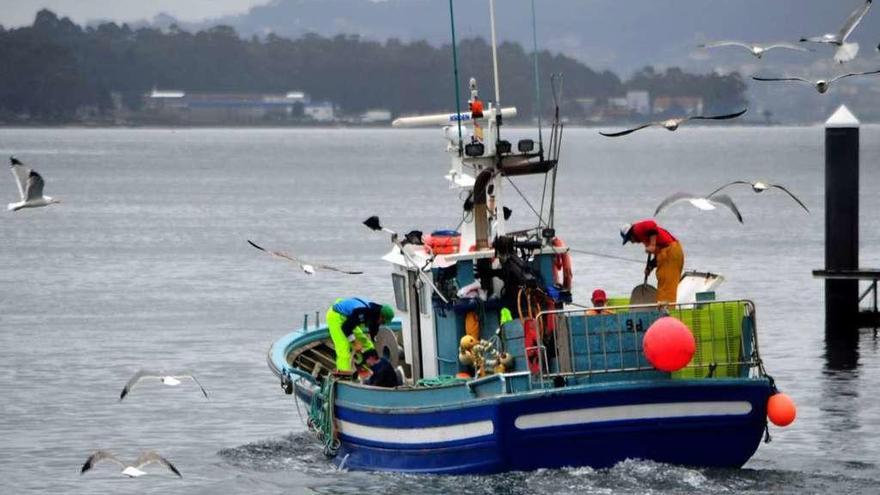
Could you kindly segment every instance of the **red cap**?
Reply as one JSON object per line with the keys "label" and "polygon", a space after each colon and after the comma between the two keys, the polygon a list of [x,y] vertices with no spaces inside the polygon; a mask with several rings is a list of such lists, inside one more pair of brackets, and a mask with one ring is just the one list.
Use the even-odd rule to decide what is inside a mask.
{"label": "red cap", "polygon": [[594,302],[602,301],[603,302],[607,302],[607,296],[604,290],[600,289],[597,289],[593,291],[591,299]]}

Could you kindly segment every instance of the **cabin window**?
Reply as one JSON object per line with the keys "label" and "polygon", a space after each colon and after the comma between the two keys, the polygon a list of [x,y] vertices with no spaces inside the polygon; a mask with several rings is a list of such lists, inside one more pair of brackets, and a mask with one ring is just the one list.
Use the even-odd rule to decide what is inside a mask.
{"label": "cabin window", "polygon": [[407,311],[407,301],[406,280],[404,276],[399,274],[392,274],[392,281],[395,299],[395,303],[398,310],[405,312]]}

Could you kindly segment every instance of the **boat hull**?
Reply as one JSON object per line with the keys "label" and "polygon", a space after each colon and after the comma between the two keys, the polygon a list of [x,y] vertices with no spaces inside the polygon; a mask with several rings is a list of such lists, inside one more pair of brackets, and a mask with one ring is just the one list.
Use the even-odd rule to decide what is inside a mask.
{"label": "boat hull", "polygon": [[[335,411],[341,444],[336,460],[347,469],[427,473],[472,474],[573,466],[608,467],[626,459],[641,459],[685,465],[712,467],[740,467],[751,457],[759,445],[766,425],[766,404],[771,385],[765,379],[728,379],[720,380],[677,380],[664,383],[639,382],[586,385],[456,401],[434,397],[434,404],[424,407],[399,407],[393,402],[414,400],[376,391],[375,401],[364,401],[371,391],[356,386],[340,385]],[[307,400],[311,394],[307,387],[297,387],[297,394]],[[434,393],[454,398],[455,390],[438,390]]]}

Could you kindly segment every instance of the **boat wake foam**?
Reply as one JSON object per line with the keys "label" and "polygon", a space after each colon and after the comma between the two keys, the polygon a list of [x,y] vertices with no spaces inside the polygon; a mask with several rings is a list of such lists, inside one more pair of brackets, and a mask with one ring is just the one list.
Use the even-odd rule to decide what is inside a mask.
{"label": "boat wake foam", "polygon": [[306,432],[298,432],[279,438],[260,441],[236,447],[221,450],[216,454],[232,465],[244,469],[263,471],[279,471],[288,470],[305,471],[315,473],[327,473],[335,471],[335,466],[323,456],[320,445],[315,442],[313,436]]}
{"label": "boat wake foam", "polygon": [[457,475],[443,476],[382,472],[340,472],[332,461],[323,456],[320,445],[315,442],[310,433],[298,432],[274,439],[265,440],[221,450],[216,454],[238,469],[265,472],[291,471],[311,475],[312,487],[354,493],[368,483],[379,491],[392,488],[395,493],[447,493],[531,495],[537,493],[665,493],[688,494],[723,493],[794,493],[841,486],[868,488],[873,486],[874,481],[842,476],[817,476],[798,472],[769,469],[728,469],[692,468],[642,460],[627,460],[605,470],[586,467],[538,470],[531,472],[513,472],[484,476]]}

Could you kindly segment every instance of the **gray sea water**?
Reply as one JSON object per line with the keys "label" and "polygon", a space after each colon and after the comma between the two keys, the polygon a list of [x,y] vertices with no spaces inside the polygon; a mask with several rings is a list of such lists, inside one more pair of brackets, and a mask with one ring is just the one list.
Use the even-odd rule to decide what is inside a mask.
{"label": "gray sea water", "polygon": [[[706,193],[730,179],[762,179],[786,185],[809,205],[809,215],[778,190],[756,195],[747,188],[731,190],[746,220],[742,226],[726,211],[702,212],[682,204],[662,213],[658,220],[684,242],[687,268],[720,272],[727,278],[719,296],[756,301],[760,343],[767,369],[799,405],[797,422],[785,429],[771,427],[773,442],[763,445],[743,469],[713,471],[630,460],[606,471],[578,468],[486,476],[423,476],[336,471],[304,429],[293,400],[283,394],[265,361],[271,341],[301,325],[304,313],[323,311],[336,296],[392,297],[389,270],[379,259],[389,247],[386,239],[365,229],[359,222],[374,213],[395,230],[454,228],[461,217],[459,199],[443,178],[449,164],[439,130],[184,130],[0,129],[0,157],[14,154],[45,176],[47,193],[63,201],[52,207],[0,214],[0,493],[747,493],[876,493],[880,467],[880,349],[871,331],[862,333],[856,367],[845,371],[829,365],[824,350],[823,284],[810,273],[823,265],[823,128],[691,128],[672,133],[660,130],[638,132],[624,139],[605,139],[589,129],[565,130],[556,209],[557,230],[571,247],[631,258],[639,263],[575,254],[574,261],[576,300],[585,301],[594,287],[626,295],[641,279],[641,249],[620,246],[618,224],[650,216],[660,199],[675,191]],[[880,267],[880,126],[862,129],[861,265]],[[108,462],[81,476],[80,465],[99,447],[133,459],[142,449],[155,449],[177,464],[182,480],[151,464],[148,476],[129,480]],[[210,392],[208,401],[193,387],[140,387],[121,403],[117,397],[128,378],[139,368],[191,369]],[[246,239],[311,260],[363,270],[361,277],[322,272],[310,277],[249,247]],[[528,205],[508,187],[515,227],[535,222]],[[515,179],[533,206],[540,205],[540,179]],[[0,175],[0,199],[14,201],[17,193],[10,174]],[[530,131],[513,129],[512,137],[530,136]]]}

